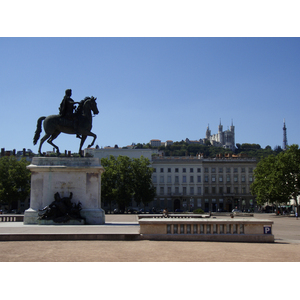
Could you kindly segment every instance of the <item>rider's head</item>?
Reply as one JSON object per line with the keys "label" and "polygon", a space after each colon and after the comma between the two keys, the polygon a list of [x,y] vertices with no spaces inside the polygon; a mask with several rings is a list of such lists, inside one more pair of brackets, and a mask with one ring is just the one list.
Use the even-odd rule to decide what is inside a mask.
{"label": "rider's head", "polygon": [[72,93],[72,90],[71,89],[67,89],[65,92],[65,94],[66,96],[71,97]]}

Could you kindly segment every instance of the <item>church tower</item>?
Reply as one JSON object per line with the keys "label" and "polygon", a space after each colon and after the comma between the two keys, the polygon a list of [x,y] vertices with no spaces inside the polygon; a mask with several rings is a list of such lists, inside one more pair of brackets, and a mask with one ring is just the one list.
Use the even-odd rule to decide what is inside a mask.
{"label": "church tower", "polygon": [[223,126],[221,124],[221,120],[220,118],[220,123],[218,127],[218,133],[221,133],[223,130]]}
{"label": "church tower", "polygon": [[233,120],[232,118],[231,123],[230,130],[232,131],[233,130],[234,132]]}
{"label": "church tower", "polygon": [[220,118],[220,123],[218,127],[218,140],[222,145],[224,144],[223,131],[223,126],[221,124],[221,120]]}
{"label": "church tower", "polygon": [[283,150],[286,150],[287,144],[287,134],[286,129],[285,120],[284,118],[283,133]]}
{"label": "church tower", "polygon": [[230,132],[231,131],[234,135],[235,126],[233,126],[233,120],[231,120]]}
{"label": "church tower", "polygon": [[210,140],[211,132],[209,129],[209,123],[206,131],[206,139]]}
{"label": "church tower", "polygon": [[235,149],[235,126],[233,124],[233,120],[231,120],[231,123],[230,130],[232,134],[232,141],[231,139],[232,147],[233,152]]}

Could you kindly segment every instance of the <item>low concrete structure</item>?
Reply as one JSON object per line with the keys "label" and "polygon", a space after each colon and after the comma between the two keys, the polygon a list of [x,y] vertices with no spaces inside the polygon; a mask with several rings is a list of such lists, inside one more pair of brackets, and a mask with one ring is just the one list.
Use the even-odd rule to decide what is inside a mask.
{"label": "low concrete structure", "polygon": [[57,191],[61,197],[69,197],[70,193],[73,193],[72,202],[76,203],[80,201],[82,205],[81,216],[85,218],[86,224],[99,225],[105,223],[105,213],[101,206],[101,175],[104,171],[98,158],[40,157],[34,157],[28,168],[31,172],[31,184],[30,207],[24,214],[24,224],[38,224],[38,214],[39,210],[52,203],[54,199],[54,195]]}
{"label": "low concrete structure", "polygon": [[0,217],[0,222],[23,222],[24,215],[17,215],[11,214],[13,215],[7,214],[1,214]]}
{"label": "low concrete structure", "polygon": [[233,212],[235,213],[231,213],[230,216],[233,217],[252,217],[255,215],[252,213],[239,213]]}
{"label": "low concrete structure", "polygon": [[[210,218],[210,215],[202,214],[175,214],[169,213],[167,218],[175,218],[177,219],[180,218]],[[163,216],[163,214],[139,214],[138,217],[138,219],[151,218],[166,218],[166,217]]]}
{"label": "low concrete structure", "polygon": [[72,219],[65,222],[58,223],[53,221],[54,220],[39,219],[38,221],[38,225],[54,225],[58,226],[71,225],[85,225],[85,221],[84,219],[78,220],[72,220]]}
{"label": "low concrete structure", "polygon": [[209,241],[236,242],[274,242],[274,236],[272,233],[272,226],[273,222],[269,220],[247,219],[240,219],[236,218],[232,219],[211,219],[189,218],[180,218],[176,219],[172,218],[145,218],[139,219],[140,229],[140,233],[143,239],[152,240],[186,240]]}

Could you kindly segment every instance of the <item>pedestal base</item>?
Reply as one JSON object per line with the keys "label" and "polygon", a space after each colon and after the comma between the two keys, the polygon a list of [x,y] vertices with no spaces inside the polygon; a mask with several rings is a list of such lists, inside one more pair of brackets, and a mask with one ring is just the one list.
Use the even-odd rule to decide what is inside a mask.
{"label": "pedestal base", "polygon": [[[82,209],[80,212],[81,217],[85,219],[85,222],[80,222],[76,221],[71,224],[67,223],[55,223],[55,225],[85,225],[83,224],[92,225],[100,225],[105,224],[105,211],[102,209]],[[30,208],[24,212],[24,225],[29,225],[33,224],[40,225],[54,225],[54,222],[50,220],[39,220],[38,218],[39,216],[37,211]]]}
{"label": "pedestal base", "polygon": [[70,197],[71,192],[73,196],[71,202],[76,204],[80,201],[82,209],[80,213],[86,224],[95,225],[100,225],[105,223],[105,212],[101,208],[101,174],[105,171],[101,165],[100,159],[94,158],[80,158],[34,157],[31,164],[27,167],[31,172],[31,184],[30,207],[24,214],[24,224],[38,224],[38,214],[39,210],[43,209],[54,201],[54,194],[59,193],[60,197]]}
{"label": "pedestal base", "polygon": [[86,223],[86,224],[93,225],[100,225],[105,224],[105,211],[102,209],[82,209],[80,212],[81,216],[85,219]]}
{"label": "pedestal base", "polygon": [[30,208],[28,209],[24,212],[24,225],[37,224],[38,224],[38,211]]}
{"label": "pedestal base", "polygon": [[85,223],[83,219],[81,221],[75,220],[70,220],[66,222],[59,223],[55,222],[52,220],[38,220],[38,224],[41,225],[84,225]]}

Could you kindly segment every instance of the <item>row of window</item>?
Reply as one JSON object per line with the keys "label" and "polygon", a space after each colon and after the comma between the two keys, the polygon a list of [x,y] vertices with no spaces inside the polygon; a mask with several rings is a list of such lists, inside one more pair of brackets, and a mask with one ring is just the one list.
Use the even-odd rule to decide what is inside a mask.
{"label": "row of window", "polygon": [[[208,176],[210,175],[204,175],[204,182],[207,183],[212,182],[210,183],[220,182],[220,183],[224,182],[225,179],[227,183],[228,183],[232,182],[232,178],[235,183],[242,181],[240,182],[246,182],[246,176],[244,175],[239,176],[238,174],[233,175],[233,179],[229,174],[225,176],[221,175],[217,176],[215,175],[211,175],[211,177]],[[184,175],[182,177],[181,183],[188,183],[186,182],[192,183],[196,183],[194,182],[201,183],[202,179],[201,175],[196,176],[196,179],[193,175],[188,177]],[[162,174],[159,178],[159,183],[165,183],[165,178]],[[172,184],[172,176],[167,176],[167,180],[166,183]],[[154,184],[158,183],[157,180],[157,176],[153,174],[153,182]],[[253,176],[249,175],[248,179],[250,184],[253,182]],[[179,184],[179,176],[175,176],[175,184]],[[209,179],[210,178],[210,182]]]}
{"label": "row of window", "polygon": [[[192,204],[202,208],[203,204],[220,204],[224,203],[224,199],[220,198],[221,199],[205,199],[199,198],[193,199],[195,198],[192,198],[188,199],[182,199],[183,208],[191,204]],[[237,205],[244,206],[250,204],[248,205],[252,205],[254,204],[254,200],[252,199],[247,200],[243,199],[239,200],[234,202],[235,207]],[[166,199],[168,202],[173,202],[173,198],[167,199],[162,198],[164,199],[159,199],[161,203],[161,207],[165,207],[165,203]],[[153,203],[157,206],[158,199],[155,199]]]}
{"label": "row of window", "polygon": [[[221,167],[217,168],[213,167],[211,168],[205,167],[204,169],[204,173],[209,173],[209,172],[209,168],[211,172],[210,173],[223,173],[225,169],[226,171],[226,173],[231,173],[233,169],[233,173],[238,173],[238,168],[233,168],[227,167],[225,168]],[[202,168],[195,168],[195,169],[197,173],[201,173]],[[241,173],[245,173],[246,172],[246,168],[244,167],[241,168]],[[249,173],[253,173],[253,168],[251,167],[247,169]],[[159,168],[160,172],[160,173],[164,173],[165,169],[165,168]],[[168,173],[170,173],[172,172],[172,168],[167,168],[166,167]],[[188,168],[182,168],[182,172],[185,173],[186,173]],[[194,168],[189,168],[189,172],[192,173],[194,173]],[[179,168],[175,168],[175,173],[179,173]],[[156,168],[153,168],[155,174],[157,172]]]}
{"label": "row of window", "polygon": [[[224,187],[219,187],[217,188],[213,186],[211,187],[206,186],[205,188],[204,186],[204,194],[225,194],[223,193],[232,194],[230,193],[239,194],[246,194],[247,190],[245,186],[239,187],[233,187],[233,189],[230,187],[222,188]],[[189,191],[187,187],[182,187],[182,195],[202,195],[202,187],[197,187],[196,191],[194,187],[189,187]],[[159,195],[165,195],[165,187],[159,187]],[[172,195],[172,189],[171,187],[167,187],[167,195]],[[180,195],[180,192],[179,187],[175,187],[175,195]]]}

